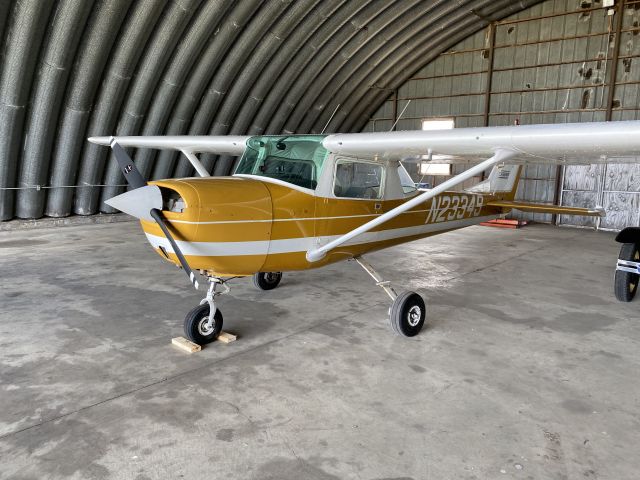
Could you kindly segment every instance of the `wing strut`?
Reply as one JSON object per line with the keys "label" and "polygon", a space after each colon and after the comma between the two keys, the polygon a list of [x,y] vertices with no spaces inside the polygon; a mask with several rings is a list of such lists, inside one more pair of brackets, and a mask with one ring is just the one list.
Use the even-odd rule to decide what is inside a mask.
{"label": "wing strut", "polygon": [[201,177],[207,177],[211,176],[204,166],[193,152],[185,149],[181,150],[197,172]]}
{"label": "wing strut", "polygon": [[390,220],[424,202],[460,184],[476,175],[497,164],[508,161],[519,153],[511,149],[497,148],[494,155],[490,158],[457,175],[434,188],[415,197],[384,214],[347,233],[323,246],[316,249],[307,251],[306,258],[309,262],[315,262],[320,260],[331,250],[344,244],[354,238]]}

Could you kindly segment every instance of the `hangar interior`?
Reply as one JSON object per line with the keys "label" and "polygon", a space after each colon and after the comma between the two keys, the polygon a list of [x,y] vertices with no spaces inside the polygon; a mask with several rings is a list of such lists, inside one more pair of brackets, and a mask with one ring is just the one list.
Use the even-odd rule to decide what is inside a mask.
{"label": "hangar interior", "polygon": [[[225,328],[239,336],[229,346],[215,342],[192,356],[171,347],[170,339],[181,334],[181,315],[200,300],[180,272],[157,258],[138,225],[101,202],[125,190],[126,184],[109,150],[85,141],[92,135],[241,135],[419,130],[425,120],[452,119],[457,127],[640,119],[640,0],[433,0],[9,0],[0,5],[0,479],[173,478],[314,479],[634,479],[639,469],[640,409],[637,304],[616,302],[611,285],[618,247],[611,232],[640,224],[640,164],[525,167],[517,199],[583,207],[604,206],[606,218],[517,213],[511,216],[537,222],[518,231],[473,227],[372,253],[368,258],[397,287],[419,291],[427,300],[427,327],[414,339],[393,337],[387,324],[388,300],[352,261],[303,272],[285,273],[281,286],[270,292],[256,290],[248,279],[235,279],[234,294],[224,298]],[[193,175],[192,165],[175,152],[140,149],[129,151],[146,180]],[[201,161],[216,177],[231,174],[237,158],[204,154]],[[413,176],[436,186],[448,178]]]}
{"label": "hangar interior", "polygon": [[[421,129],[423,120],[431,118],[453,118],[457,127],[471,127],[527,124],[634,120],[639,118],[640,44],[638,38],[640,19],[640,4],[634,1],[616,2],[618,15],[611,15],[600,1],[546,1],[491,25],[452,47],[422,68],[392,94],[371,118],[365,129],[369,131],[388,131],[406,106],[405,112],[395,127],[401,130]],[[608,216],[601,219],[540,214],[515,213],[512,217],[546,223],[613,230],[640,225],[640,167],[636,165],[621,165],[613,163],[605,166],[527,166],[521,180],[517,199],[573,206],[603,205]],[[430,178],[431,183],[438,183],[439,178]]]}

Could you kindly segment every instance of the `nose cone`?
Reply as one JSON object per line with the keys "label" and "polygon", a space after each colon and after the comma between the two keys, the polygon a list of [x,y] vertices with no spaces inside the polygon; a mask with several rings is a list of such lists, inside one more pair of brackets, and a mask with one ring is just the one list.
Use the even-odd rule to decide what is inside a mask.
{"label": "nose cone", "polygon": [[[178,244],[192,269],[209,271],[221,276],[251,275],[261,269],[269,252],[272,229],[273,205],[271,194],[262,182],[251,179],[228,177],[204,177],[159,181],[155,182],[165,194],[168,190],[177,191],[186,204],[184,212],[177,213],[163,209],[163,213]],[[163,235],[156,223],[141,222],[147,237],[157,251],[161,245],[173,260],[171,247],[165,243]]]}
{"label": "nose cone", "polygon": [[159,187],[155,185],[148,185],[124,193],[105,201],[107,205],[140,219],[155,222],[150,213],[151,209],[162,209],[163,205],[162,195]]}

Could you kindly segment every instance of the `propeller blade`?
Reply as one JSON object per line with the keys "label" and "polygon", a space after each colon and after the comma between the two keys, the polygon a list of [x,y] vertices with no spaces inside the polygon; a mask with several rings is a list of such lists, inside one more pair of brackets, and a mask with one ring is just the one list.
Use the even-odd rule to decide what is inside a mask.
{"label": "propeller blade", "polygon": [[161,210],[152,207],[150,214],[160,227],[168,241],[169,241],[177,257],[185,272],[194,286],[196,290],[199,288],[199,284],[194,273],[185,258],[166,225]]}
{"label": "propeller blade", "polygon": [[157,185],[148,185],[130,157],[114,137],[110,137],[110,146],[115,156],[119,166],[127,182],[131,186],[132,190],[105,201],[107,205],[140,219],[156,222],[171,245],[182,267],[197,291],[200,286],[194,273],[185,258],[166,225],[162,212],[163,202],[161,191]]}
{"label": "propeller blade", "polygon": [[110,145],[110,146],[115,156],[119,166],[128,184],[134,189],[136,189],[145,186],[146,182],[136,167],[134,162],[122,147],[118,144],[113,136]]}
{"label": "propeller blade", "polygon": [[131,190],[109,199],[103,202],[116,209],[140,219],[151,221],[155,220],[149,212],[153,209],[157,209],[161,210],[163,206],[163,201],[161,192],[159,187],[155,185],[145,185],[145,186]]}

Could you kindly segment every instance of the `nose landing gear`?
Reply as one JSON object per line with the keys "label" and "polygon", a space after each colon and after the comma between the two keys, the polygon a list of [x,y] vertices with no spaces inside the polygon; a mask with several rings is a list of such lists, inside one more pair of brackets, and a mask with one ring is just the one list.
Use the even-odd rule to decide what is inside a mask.
{"label": "nose landing gear", "polygon": [[[222,329],[223,322],[223,318],[222,314],[216,305],[215,297],[229,293],[230,289],[222,279],[215,277],[208,277],[209,287],[206,296],[200,303],[200,305],[191,310],[185,318],[184,325],[184,332],[186,337],[193,342],[200,345],[205,345],[215,340],[219,335]],[[219,286],[222,291],[217,291]]]}

